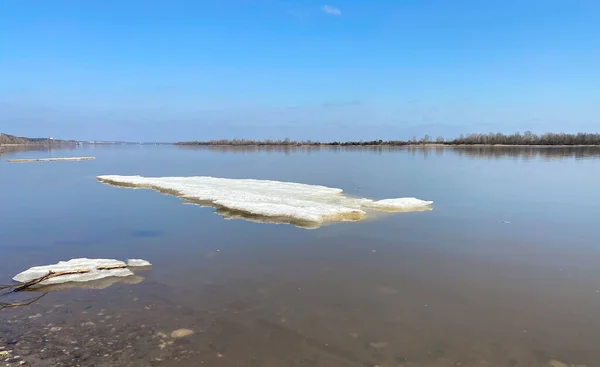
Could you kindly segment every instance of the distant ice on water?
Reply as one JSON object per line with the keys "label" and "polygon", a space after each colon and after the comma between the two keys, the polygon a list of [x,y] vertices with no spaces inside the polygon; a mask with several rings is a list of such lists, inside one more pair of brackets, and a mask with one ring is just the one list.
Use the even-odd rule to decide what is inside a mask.
{"label": "distant ice on water", "polygon": [[380,200],[376,201],[368,198],[356,198],[345,195],[342,189],[299,183],[249,179],[231,179],[211,177],[161,177],[123,176],[110,175],[97,177],[100,182],[119,187],[153,189],[166,194],[175,195],[198,205],[217,207],[217,213],[228,219],[242,219],[259,222],[292,224],[304,228],[317,228],[324,223],[346,221],[358,221],[366,218],[368,210],[391,212],[407,212],[431,210],[432,201],[426,201],[411,197]]}
{"label": "distant ice on water", "polygon": [[147,267],[151,266],[151,263],[145,260],[141,259],[128,259],[127,262],[127,266],[130,267]]}

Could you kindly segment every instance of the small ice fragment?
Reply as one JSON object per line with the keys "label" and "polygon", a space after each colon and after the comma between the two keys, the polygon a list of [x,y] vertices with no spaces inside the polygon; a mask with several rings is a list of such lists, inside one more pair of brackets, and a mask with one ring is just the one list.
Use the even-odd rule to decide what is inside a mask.
{"label": "small ice fragment", "polygon": [[386,342],[370,342],[369,345],[370,346],[375,349],[380,349],[385,347],[389,344]]}
{"label": "small ice fragment", "polygon": [[127,262],[127,266],[130,267],[140,267],[151,266],[151,263],[145,260],[139,259],[128,259]]}
{"label": "small ice fragment", "polygon": [[[569,367],[569,365],[563,362],[556,360],[550,360],[547,364],[551,367]],[[580,366],[584,367],[586,366],[580,365],[572,365],[572,367],[580,367]]]}
{"label": "small ice fragment", "polygon": [[386,199],[377,201],[373,201],[364,205],[365,207],[375,209],[384,210],[401,211],[406,210],[411,211],[417,208],[426,207],[434,203],[431,201],[426,201],[415,198],[409,197],[407,198]]}
{"label": "small ice fragment", "polygon": [[173,331],[171,334],[171,338],[181,338],[194,334],[194,331],[189,329],[180,329]]}
{"label": "small ice fragment", "polygon": [[124,277],[134,275],[130,270],[126,268],[126,264],[122,261],[109,259],[94,259],[80,258],[78,259],[72,259],[68,261],[61,261],[56,264],[44,266],[33,267],[16,275],[13,280],[23,283],[38,279],[52,273],[56,275],[37,284],[39,285],[59,284],[70,282],[85,282],[110,277]]}

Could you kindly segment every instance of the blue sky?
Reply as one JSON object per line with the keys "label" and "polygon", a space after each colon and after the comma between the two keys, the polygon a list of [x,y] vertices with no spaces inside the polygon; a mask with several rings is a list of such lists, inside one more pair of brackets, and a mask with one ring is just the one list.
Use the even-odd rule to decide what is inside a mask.
{"label": "blue sky", "polygon": [[168,141],[223,138],[283,138],[323,140],[373,139],[403,139],[425,134],[451,136],[469,132],[532,130],[536,131],[600,131],[600,1],[510,0],[503,1],[329,0],[317,1],[235,0],[170,1],[107,0],[0,0],[0,131],[25,136],[49,136],[78,139]]}

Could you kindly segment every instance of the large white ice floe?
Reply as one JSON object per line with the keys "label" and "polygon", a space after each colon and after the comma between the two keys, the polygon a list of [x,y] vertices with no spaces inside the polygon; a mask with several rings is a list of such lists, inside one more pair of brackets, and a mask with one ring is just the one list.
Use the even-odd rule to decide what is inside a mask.
{"label": "large white ice floe", "polygon": [[373,210],[391,212],[405,212],[430,210],[431,201],[426,201],[414,198],[400,198],[375,201],[367,198],[355,198],[344,195],[342,189],[288,182],[248,179],[232,179],[209,177],[170,177],[154,178],[138,176],[116,176],[99,176],[98,181],[115,186],[133,188],[148,188],[171,194],[201,205],[209,205],[217,208],[217,213],[227,218],[242,218],[254,221],[261,221],[273,223],[289,223],[308,228],[315,228],[326,222],[347,221],[357,221],[365,218],[367,214],[366,210]]}
{"label": "large white ice floe", "polygon": [[[22,283],[32,282],[44,277],[48,278],[36,283],[37,286],[41,286],[74,282],[87,282],[94,281],[106,278],[117,278],[134,276],[134,274],[123,261],[108,259],[97,259],[80,258],[67,261],[61,261],[56,264],[33,267],[16,275],[13,280]],[[131,266],[150,266],[150,263],[144,260],[130,260]]]}

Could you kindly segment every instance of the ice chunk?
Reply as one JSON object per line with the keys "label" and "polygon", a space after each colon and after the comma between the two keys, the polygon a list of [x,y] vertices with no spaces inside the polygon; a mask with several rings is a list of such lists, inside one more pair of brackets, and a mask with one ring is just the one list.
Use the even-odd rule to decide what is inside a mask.
{"label": "ice chunk", "polygon": [[418,208],[426,208],[434,202],[432,201],[426,201],[415,198],[410,197],[408,198],[386,199],[367,203],[363,206],[378,210],[383,210],[396,212],[409,211],[414,211]]}
{"label": "ice chunk", "polygon": [[151,266],[151,263],[145,260],[139,259],[128,259],[127,262],[127,266],[130,267],[146,267]]}
{"label": "ice chunk", "polygon": [[66,261],[61,261],[56,264],[44,266],[33,267],[16,275],[13,279],[18,282],[25,283],[42,277],[52,273],[61,275],[52,277],[39,283],[41,285],[57,284],[71,282],[85,282],[110,277],[124,277],[134,275],[132,271],[128,269],[126,264],[122,261],[109,259],[95,259],[79,258]]}
{"label": "ice chunk", "polygon": [[133,188],[151,188],[166,194],[176,195],[193,203],[205,206],[209,205],[217,208],[217,213],[227,218],[242,218],[247,220],[274,223],[289,223],[306,228],[315,228],[325,222],[356,221],[366,218],[367,210],[373,210],[393,212],[401,212],[431,210],[429,206],[433,202],[410,198],[400,198],[375,201],[367,198],[355,198],[344,195],[342,189],[298,183],[248,179],[230,179],[210,177],[173,177],[151,178],[139,176],[98,176],[99,181],[113,186]]}

